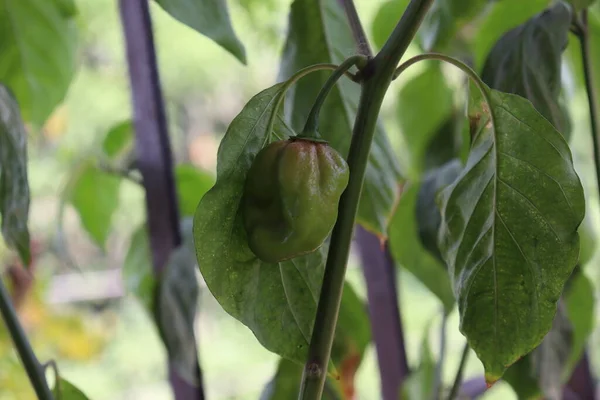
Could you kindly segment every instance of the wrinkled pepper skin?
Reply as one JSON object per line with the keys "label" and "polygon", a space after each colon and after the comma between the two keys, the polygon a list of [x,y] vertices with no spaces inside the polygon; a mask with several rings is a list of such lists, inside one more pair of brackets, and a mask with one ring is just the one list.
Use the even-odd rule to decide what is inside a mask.
{"label": "wrinkled pepper skin", "polygon": [[247,175],[242,202],[242,213],[249,246],[255,255],[264,262],[275,263],[309,253],[321,246],[332,230],[337,218],[340,197],[348,184],[349,174],[348,165],[340,154],[326,143],[304,139],[292,138],[271,143],[258,153]]}

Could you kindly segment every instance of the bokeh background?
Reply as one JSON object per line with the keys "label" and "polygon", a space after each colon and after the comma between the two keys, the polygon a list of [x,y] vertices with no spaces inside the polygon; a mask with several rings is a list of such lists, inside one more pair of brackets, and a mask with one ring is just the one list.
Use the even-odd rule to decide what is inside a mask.
{"label": "bokeh background", "polygon": [[[20,305],[21,317],[41,360],[55,359],[63,376],[78,386],[93,400],[165,400],[173,398],[165,375],[166,355],[155,328],[143,305],[123,288],[122,269],[133,231],[144,219],[143,193],[139,185],[124,181],[119,188],[119,205],[113,218],[110,236],[105,249],[97,247],[82,227],[77,213],[63,199],[68,181],[90,155],[97,151],[106,132],[116,124],[131,118],[130,95],[119,16],[116,0],[78,0],[80,42],[78,71],[66,98],[41,131],[31,131],[29,148],[32,203],[30,224],[33,237],[39,248],[32,293]],[[248,65],[244,66],[214,43],[173,19],[151,1],[151,6],[163,91],[167,107],[174,154],[178,163],[191,163],[211,174],[215,173],[218,144],[229,123],[251,96],[276,82],[280,52],[283,46],[290,0],[229,0],[232,22],[247,51]],[[256,400],[275,371],[277,356],[263,349],[249,330],[224,312],[202,283],[197,328],[200,353],[207,395],[210,400]],[[437,353],[441,305],[418,281],[405,271],[399,270],[399,291],[409,359],[414,366],[418,361],[421,338],[429,329],[433,353]],[[572,140],[574,156],[588,194],[588,203],[597,202],[595,179],[592,168],[587,107],[583,94],[574,91],[569,104],[573,115],[574,132]],[[12,347],[4,326],[0,324],[0,400],[34,400],[25,374]],[[374,347],[369,347],[357,376],[358,399],[379,399],[379,381]],[[458,330],[457,312],[448,321],[447,366],[444,371],[445,380],[452,381],[464,341]],[[393,94],[419,67],[415,67],[394,84],[384,106],[383,117],[391,139],[402,156],[402,140],[394,120]],[[375,13],[383,1],[357,0],[356,4],[369,34]],[[364,297],[364,283],[356,256],[351,256],[348,277],[359,294]],[[485,394],[484,399],[516,399],[508,385],[500,382]],[[472,355],[467,367],[467,377],[482,373],[481,363]],[[598,334],[591,338],[591,355],[594,366],[600,362]],[[597,285],[597,257],[585,270]],[[17,262],[14,255],[3,250],[3,269]],[[96,202],[108,201],[99,193],[93,193],[91,199]],[[597,227],[597,210],[591,206],[589,210]]]}

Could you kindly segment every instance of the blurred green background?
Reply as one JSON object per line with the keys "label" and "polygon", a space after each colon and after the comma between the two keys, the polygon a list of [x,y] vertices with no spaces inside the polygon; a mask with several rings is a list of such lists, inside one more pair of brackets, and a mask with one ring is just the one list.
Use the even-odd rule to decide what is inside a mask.
{"label": "blurred green background", "polygon": [[[21,307],[22,318],[41,360],[56,359],[63,376],[78,386],[93,400],[160,400],[173,398],[165,376],[166,355],[154,326],[140,302],[131,295],[119,296],[119,276],[133,229],[144,220],[143,192],[135,183],[124,182],[120,188],[118,209],[112,221],[112,230],[106,249],[99,249],[85,233],[74,210],[67,206],[60,236],[58,229],[61,197],[70,176],[98,148],[106,132],[114,125],[131,117],[130,94],[116,0],[78,0],[80,41],[79,68],[64,104],[57,109],[44,128],[30,136],[30,181],[32,189],[31,229],[34,238],[43,248],[36,265],[35,291]],[[280,54],[285,36],[290,1],[267,0],[261,1],[229,0],[233,26],[246,47],[249,65],[244,66],[214,43],[173,19],[152,2],[151,7],[164,96],[168,111],[174,154],[178,163],[190,162],[214,174],[218,144],[229,123],[251,96],[276,81]],[[243,400],[258,399],[263,388],[275,371],[277,357],[262,348],[249,330],[225,313],[202,285],[197,328],[201,360],[208,400]],[[438,351],[441,304],[410,274],[400,271],[399,288],[409,359],[412,365],[418,364],[421,339],[429,327],[433,352]],[[582,93],[574,93],[570,106],[574,122],[573,152],[587,192],[588,204],[597,201],[595,182],[592,169],[587,107]],[[25,400],[34,398],[18,359],[12,349],[4,328],[0,325],[0,400]],[[374,348],[370,347],[357,375],[358,399],[379,399],[379,379]],[[459,331],[456,311],[448,322],[448,367],[443,370],[448,383],[453,379],[464,341]],[[394,88],[387,98],[383,114],[388,132],[400,154],[402,145],[393,117]],[[383,1],[358,0],[357,5],[368,32],[375,13]],[[361,270],[354,255],[349,267],[349,279],[359,294],[366,295]],[[507,384],[500,382],[482,397],[488,399],[516,399]],[[99,292],[98,298],[70,302],[67,290],[76,293]],[[472,353],[467,369],[467,377],[482,373],[481,364]],[[591,338],[593,365],[600,361],[598,334]],[[597,269],[587,267],[587,273],[597,282]],[[413,71],[394,85],[399,89]],[[593,221],[597,221],[597,210],[592,208]],[[115,297],[106,299],[106,293],[116,293]]]}

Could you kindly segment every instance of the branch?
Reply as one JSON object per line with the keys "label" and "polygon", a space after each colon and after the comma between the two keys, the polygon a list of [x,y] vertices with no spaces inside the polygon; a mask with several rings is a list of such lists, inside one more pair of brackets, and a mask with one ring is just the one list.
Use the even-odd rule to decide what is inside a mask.
{"label": "branch", "polygon": [[464,369],[466,365],[466,361],[467,361],[470,349],[470,348],[467,342],[464,347],[453,385],[450,391],[448,396],[448,400],[452,400],[456,399],[459,394],[459,390],[461,387],[463,377]]}
{"label": "branch", "polygon": [[303,375],[299,398],[303,400],[321,400],[334,337],[344,284],[345,274],[358,206],[361,194],[367,162],[380,110],[387,90],[391,82],[396,67],[408,47],[433,0],[412,0],[403,16],[379,54],[360,72],[364,79],[348,157],[350,177],[348,186],[341,198],[339,208],[339,216],[333,229],[317,311],[308,352],[308,356]]}
{"label": "branch", "polygon": [[440,330],[440,341],[439,358],[436,366],[434,378],[434,399],[439,399],[443,386],[443,367],[446,360],[446,334],[448,314],[442,308],[442,318]]}
{"label": "branch", "polygon": [[[136,136],[137,166],[141,174],[146,194],[146,207],[150,244],[155,275],[159,277],[166,266],[169,256],[181,243],[181,235],[179,225],[179,213],[176,195],[171,152],[154,46],[148,0],[120,0],[120,10],[124,33],[132,95]],[[204,399],[201,372],[198,364],[196,375],[198,386],[185,380],[177,371],[175,365],[169,361],[169,379],[177,400]]]}
{"label": "branch", "polygon": [[402,323],[398,302],[396,283],[396,268],[387,247],[382,248],[380,238],[357,225],[356,238],[366,284],[369,312],[373,339],[377,353],[383,400],[397,400],[400,387],[410,371],[407,360]]}
{"label": "branch", "polygon": [[599,139],[600,133],[598,129],[598,107],[595,90],[590,44],[589,36],[588,19],[587,10],[583,10],[580,23],[576,33],[580,41],[585,85],[587,93],[590,117],[591,131],[593,146],[594,164],[595,166],[598,189],[600,192],[600,148]]}
{"label": "branch", "polygon": [[35,355],[24,331],[20,324],[16,313],[2,279],[0,279],[0,313],[1,313],[19,356],[21,360],[36,394],[39,400],[53,400],[53,396],[49,388],[44,374],[44,370]]}
{"label": "branch", "polygon": [[343,8],[344,7],[357,47],[359,53],[366,56],[373,56],[372,51],[370,48],[368,40],[365,32],[362,25],[353,0],[337,0]]}
{"label": "branch", "polygon": [[592,373],[589,362],[587,351],[585,351],[573,371],[571,376],[564,389],[563,396],[565,399],[570,398],[588,399],[592,400],[596,398],[596,385]]}

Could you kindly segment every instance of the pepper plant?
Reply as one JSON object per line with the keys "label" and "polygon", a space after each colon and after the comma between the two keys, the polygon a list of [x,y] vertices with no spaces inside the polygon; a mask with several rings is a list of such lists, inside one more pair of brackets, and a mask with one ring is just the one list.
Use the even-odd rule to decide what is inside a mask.
{"label": "pepper plant", "polygon": [[[501,379],[508,383],[520,399],[594,399],[595,387],[587,344],[594,325],[594,287],[585,270],[594,253],[592,210],[597,210],[600,184],[600,153],[597,98],[600,88],[600,5],[592,0],[390,0],[382,2],[367,36],[352,0],[296,0],[292,1],[277,82],[253,96],[229,125],[218,150],[216,180],[208,191],[193,170],[173,166],[147,0],[120,0],[134,111],[133,119],[114,127],[103,141],[104,170],[91,163],[75,175],[64,197],[79,210],[87,232],[103,246],[111,219],[89,220],[83,211],[95,175],[109,169],[141,184],[146,191],[147,229],[139,228],[133,236],[129,255],[153,266],[155,272],[133,286],[155,321],[169,355],[169,377],[176,399],[205,398],[193,327],[198,292],[187,245],[193,245],[199,270],[209,290],[225,311],[248,327],[265,349],[281,356],[276,374],[263,391],[261,399],[355,399],[354,378],[370,342],[376,346],[381,380],[381,398],[392,400],[476,398]],[[36,0],[13,0],[0,7],[0,23],[14,14],[26,21],[23,4],[33,4],[62,29],[50,30],[63,50],[49,66],[58,70],[25,79],[27,68],[8,68],[40,56],[38,42],[27,58],[13,57],[17,42],[0,38],[0,49],[8,61],[0,61],[0,102],[2,231],[6,242],[29,263],[28,193],[23,119],[40,125],[64,96],[73,70],[71,36],[76,3],[66,0],[42,4]],[[441,343],[434,358],[427,333],[422,341],[420,365],[408,366],[396,286],[396,265],[412,274],[439,300],[442,320]],[[244,64],[247,52],[233,30],[225,1],[155,0],[169,14],[217,43]],[[0,284],[0,310],[39,399],[82,399],[86,396],[67,381],[59,379],[52,393],[4,289]],[[442,372],[447,366],[446,319],[457,311],[465,343],[454,380],[446,383]],[[368,292],[366,305],[345,277],[352,244],[357,244]],[[595,183],[587,184],[571,146],[574,139],[591,142]],[[464,367],[471,352],[482,362],[483,377],[463,382]],[[574,124],[574,112],[585,113],[590,125]],[[587,109],[579,110],[571,104],[583,92]],[[251,13],[256,1],[237,0]],[[391,112],[384,102],[388,94],[396,101]],[[50,88],[52,96],[40,97],[40,88]],[[127,152],[135,134],[136,154]],[[183,182],[191,176],[193,195]]]}

